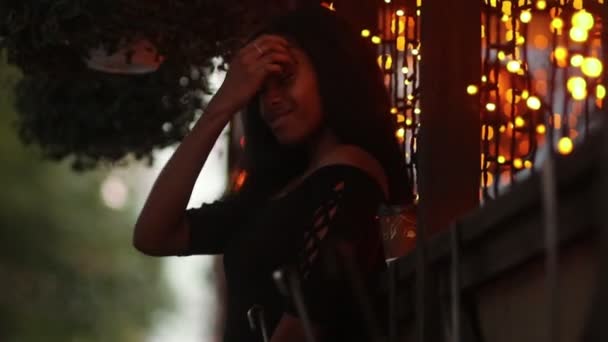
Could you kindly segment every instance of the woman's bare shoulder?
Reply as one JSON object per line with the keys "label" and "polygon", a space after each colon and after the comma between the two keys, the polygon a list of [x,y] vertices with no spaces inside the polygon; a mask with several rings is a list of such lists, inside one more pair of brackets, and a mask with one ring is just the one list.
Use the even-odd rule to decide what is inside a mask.
{"label": "woman's bare shoulder", "polygon": [[339,145],[332,149],[321,161],[319,167],[328,166],[334,164],[344,164],[358,168],[365,172],[375,180],[381,187],[386,195],[388,194],[388,182],[385,171],[379,161],[371,154],[362,148],[354,145],[347,145]]}

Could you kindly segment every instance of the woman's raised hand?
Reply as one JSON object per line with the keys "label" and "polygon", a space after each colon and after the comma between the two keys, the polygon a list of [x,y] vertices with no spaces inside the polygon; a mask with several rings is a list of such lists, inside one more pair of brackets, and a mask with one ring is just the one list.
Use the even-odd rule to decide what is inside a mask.
{"label": "woman's raised hand", "polygon": [[229,64],[229,69],[222,85],[209,104],[208,108],[212,107],[224,111],[234,113],[244,108],[251,99],[259,90],[268,76],[274,74],[280,74],[284,72],[286,68],[295,63],[295,60],[289,50],[289,43],[282,37],[274,35],[262,35],[245,46],[236,54]]}

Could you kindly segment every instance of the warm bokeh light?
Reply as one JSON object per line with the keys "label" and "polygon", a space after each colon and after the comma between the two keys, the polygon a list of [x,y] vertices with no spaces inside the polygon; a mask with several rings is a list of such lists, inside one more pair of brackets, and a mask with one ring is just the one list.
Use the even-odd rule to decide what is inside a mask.
{"label": "warm bokeh light", "polygon": [[600,84],[596,86],[596,97],[599,99],[604,99],[606,95],[606,87]]}
{"label": "warm bokeh light", "polygon": [[496,110],[496,105],[493,103],[487,103],[485,107],[487,111],[488,111],[492,112]]}
{"label": "warm bokeh light", "polygon": [[392,115],[393,114],[397,114],[398,113],[398,109],[396,107],[392,107],[390,111]]}
{"label": "warm bokeh light", "polygon": [[504,164],[506,162],[506,158],[504,156],[500,155],[499,155],[497,159],[497,162],[500,164]]}
{"label": "warm bokeh light", "polygon": [[576,12],[572,17],[572,24],[573,26],[581,29],[587,31],[593,28],[594,24],[594,19],[592,15],[588,12],[584,10],[583,10]]}
{"label": "warm bokeh light", "polygon": [[530,22],[532,18],[532,14],[530,10],[525,10],[520,13],[520,21],[524,23],[528,23]]}
{"label": "warm bokeh light", "polygon": [[470,95],[474,95],[478,93],[478,87],[475,85],[469,85],[467,88],[467,93]]}
{"label": "warm bokeh light", "polygon": [[581,67],[582,73],[589,77],[596,78],[600,76],[603,70],[603,66],[601,61],[597,58],[593,57],[588,57],[584,59]]}
{"label": "warm bokeh light", "polygon": [[[494,130],[492,126],[490,126],[484,125],[484,126],[486,129],[486,139],[488,140],[492,140],[494,136]],[[483,135],[483,130],[482,133]]]}
{"label": "warm bokeh light", "polygon": [[414,110],[414,114],[418,115],[421,114],[421,109],[419,108],[415,108]]}
{"label": "warm bokeh light", "polygon": [[400,9],[395,12],[397,16],[401,17],[405,15],[404,11],[401,9]]}
{"label": "warm bokeh light", "polygon": [[406,45],[406,40],[404,36],[399,36],[396,41],[396,47],[398,51],[405,51]]}
{"label": "warm bokeh light", "polygon": [[401,123],[405,121],[405,116],[401,114],[398,114],[397,117],[397,123]]}
{"label": "warm bokeh light", "polygon": [[401,140],[403,140],[405,136],[405,129],[403,128],[399,128],[396,133],[396,137],[400,139]]}
{"label": "warm bokeh light", "polygon": [[556,47],[554,51],[554,56],[556,60],[564,60],[567,58],[568,54],[568,50],[566,48],[559,46],[561,47]]}
{"label": "warm bokeh light", "polygon": [[416,56],[417,55],[419,54],[419,50],[415,48],[414,47],[411,51],[412,55]]}
{"label": "warm bokeh light", "polygon": [[572,140],[568,137],[563,137],[559,140],[558,145],[558,150],[560,154],[565,155],[569,154],[572,152],[573,148],[573,144]]}
{"label": "warm bokeh light", "polygon": [[517,91],[515,89],[511,88],[512,89],[508,89],[505,94],[506,101],[509,103],[518,103],[521,99],[519,95],[517,95]]}
{"label": "warm bokeh light", "polygon": [[382,41],[380,37],[378,36],[373,36],[371,39],[372,43],[376,44],[380,44]]}
{"label": "warm bokeh light", "polygon": [[571,93],[573,98],[577,100],[582,100],[586,98],[587,94],[587,88],[586,81],[581,77],[576,76],[578,77],[571,77],[567,82],[567,88]]}
{"label": "warm bokeh light", "polygon": [[533,110],[537,110],[540,109],[541,105],[541,102],[539,98],[535,96],[529,96],[526,102],[527,107]]}
{"label": "warm bokeh light", "polygon": [[407,118],[405,121],[405,123],[407,126],[411,126],[413,122],[411,118]]}
{"label": "warm bokeh light", "polygon": [[543,124],[538,124],[536,128],[536,132],[539,134],[545,134],[546,132],[546,126]]}
{"label": "warm bokeh light", "polygon": [[527,169],[531,169],[533,167],[533,163],[531,161],[527,160],[524,163],[524,167]]}
{"label": "warm bokeh light", "polygon": [[523,162],[521,158],[515,158],[513,161],[513,166],[518,169],[521,169],[523,166]]}
{"label": "warm bokeh light", "polygon": [[546,8],[547,4],[545,0],[539,0],[536,2],[536,6],[538,8],[536,9],[543,10]]}
{"label": "warm bokeh light", "polygon": [[512,73],[515,73],[520,70],[521,66],[521,63],[518,61],[512,60],[507,63],[507,70]]}
{"label": "warm bokeh light", "polygon": [[487,76],[486,75],[482,75],[481,80],[483,83],[487,82]]}
{"label": "warm bokeh light", "polygon": [[559,31],[560,30],[563,28],[564,24],[562,19],[558,17],[555,17],[551,22],[551,27],[554,29]]}
{"label": "warm bokeh light", "polygon": [[497,58],[502,61],[503,60],[506,58],[506,55],[504,51],[499,51],[497,55]]}
{"label": "warm bokeh light", "polygon": [[506,126],[502,125],[499,127],[499,132],[502,133],[504,133],[506,130]]}
{"label": "warm bokeh light", "polygon": [[576,54],[572,56],[570,60],[570,64],[574,67],[579,67],[583,64],[584,58],[581,54]]}
{"label": "warm bokeh light", "polygon": [[523,127],[525,125],[525,121],[522,117],[518,116],[515,119],[515,126],[519,128]]}
{"label": "warm bokeh light", "polygon": [[370,30],[366,29],[365,29],[361,31],[361,36],[366,38],[370,36],[371,34]]}
{"label": "warm bokeh light", "polygon": [[570,29],[569,34],[571,40],[577,42],[584,42],[587,40],[588,36],[588,31],[582,28],[578,27],[575,26]]}
{"label": "warm bokeh light", "polygon": [[405,74],[409,73],[409,69],[406,67],[402,67],[401,71],[402,71],[403,74]]}

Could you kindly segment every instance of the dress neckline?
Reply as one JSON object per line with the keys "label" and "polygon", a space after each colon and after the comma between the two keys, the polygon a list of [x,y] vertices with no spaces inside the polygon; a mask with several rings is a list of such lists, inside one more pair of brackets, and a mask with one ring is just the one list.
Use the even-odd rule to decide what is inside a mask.
{"label": "dress neckline", "polygon": [[297,183],[290,187],[292,188],[286,192],[282,191],[278,196],[272,196],[268,201],[272,203],[276,202],[280,202],[286,199],[292,197],[296,193],[300,191],[305,185],[320,174],[328,170],[335,169],[343,168],[353,170],[362,175],[374,184],[383,195],[384,193],[381,187],[375,180],[372,176],[362,169],[358,167],[351,164],[341,163],[334,163],[330,164],[327,164],[319,167],[310,172],[309,174],[304,177]]}

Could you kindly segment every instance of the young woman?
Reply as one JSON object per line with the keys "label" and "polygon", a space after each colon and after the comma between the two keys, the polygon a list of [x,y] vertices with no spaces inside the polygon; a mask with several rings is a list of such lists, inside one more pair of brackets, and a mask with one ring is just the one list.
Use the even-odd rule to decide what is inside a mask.
{"label": "young woman", "polygon": [[[389,113],[390,104],[373,48],[333,12],[318,7],[296,11],[276,20],[239,51],[232,60],[225,81],[207,107],[206,112],[177,149],[157,179],[136,223],[133,245],[142,252],[154,256],[205,254],[223,254],[228,294],[224,342],[261,341],[261,336],[249,328],[247,313],[254,306],[263,308],[268,331],[272,342],[304,340],[303,322],[290,299],[283,296],[272,279],[274,270],[291,267],[298,276],[308,314],[318,341],[370,341],[366,314],[377,314],[382,303],[376,300],[379,280],[385,268],[381,236],[375,217],[380,204],[409,204],[413,199],[403,156],[396,140],[394,119]],[[247,180],[240,191],[221,201],[186,210],[194,183],[215,141],[225,125],[242,109],[246,109],[244,117]],[[362,311],[361,293],[372,304]]]}

